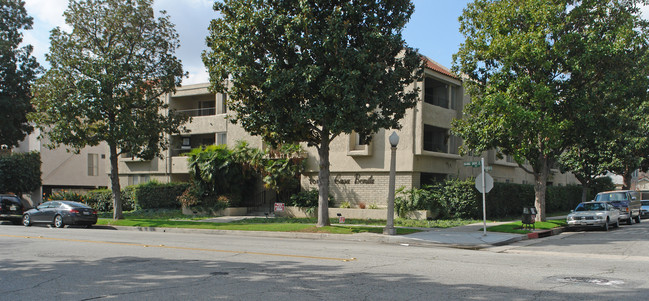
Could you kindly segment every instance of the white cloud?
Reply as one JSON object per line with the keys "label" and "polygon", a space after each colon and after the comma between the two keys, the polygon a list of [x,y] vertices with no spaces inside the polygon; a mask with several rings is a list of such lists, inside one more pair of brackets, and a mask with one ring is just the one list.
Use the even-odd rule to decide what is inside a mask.
{"label": "white cloud", "polygon": [[67,7],[69,1],[65,0],[26,0],[26,7],[28,14],[34,17],[35,21],[39,21],[45,23],[53,28],[58,26],[65,27],[65,18],[63,17],[63,13]]}
{"label": "white cloud", "polygon": [[184,70],[188,72],[188,78],[183,79],[182,85],[188,85],[205,83],[209,82],[209,76],[204,66],[200,65],[201,66],[184,66]]}

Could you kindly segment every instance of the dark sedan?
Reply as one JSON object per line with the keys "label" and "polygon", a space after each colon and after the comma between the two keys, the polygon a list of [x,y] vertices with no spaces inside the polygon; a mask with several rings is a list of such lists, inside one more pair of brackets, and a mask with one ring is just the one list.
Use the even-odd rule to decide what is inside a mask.
{"label": "dark sedan", "polygon": [[51,224],[58,228],[62,228],[66,225],[82,225],[91,226],[97,222],[97,211],[88,206],[81,203],[70,201],[60,201],[48,201],[24,213],[22,221],[23,221],[23,225],[28,226],[39,223]]}

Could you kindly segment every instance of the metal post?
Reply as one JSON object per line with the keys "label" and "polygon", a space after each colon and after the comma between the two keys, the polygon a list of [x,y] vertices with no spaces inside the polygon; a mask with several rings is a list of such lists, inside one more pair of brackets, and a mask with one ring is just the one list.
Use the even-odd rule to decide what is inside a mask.
{"label": "metal post", "polygon": [[388,206],[387,219],[386,226],[383,231],[383,234],[390,235],[396,235],[396,230],[394,227],[394,209],[395,189],[396,167],[396,154],[397,146],[399,139],[397,133],[393,132],[389,139],[391,146],[391,155],[390,164],[388,194]]}
{"label": "metal post", "polygon": [[483,219],[483,235],[485,236],[487,235],[486,228],[486,188],[485,179],[486,181],[485,173],[484,158],[481,158],[481,164],[482,184],[481,182],[482,187],[482,191]]}

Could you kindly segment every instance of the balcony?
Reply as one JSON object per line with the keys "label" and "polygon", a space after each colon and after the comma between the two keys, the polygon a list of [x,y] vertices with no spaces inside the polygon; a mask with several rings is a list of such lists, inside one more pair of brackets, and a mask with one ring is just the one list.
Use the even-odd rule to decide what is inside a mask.
{"label": "balcony", "polygon": [[195,109],[183,110],[177,110],[173,112],[178,115],[183,115],[191,117],[211,116],[215,116],[216,114],[216,108],[212,107],[208,108]]}

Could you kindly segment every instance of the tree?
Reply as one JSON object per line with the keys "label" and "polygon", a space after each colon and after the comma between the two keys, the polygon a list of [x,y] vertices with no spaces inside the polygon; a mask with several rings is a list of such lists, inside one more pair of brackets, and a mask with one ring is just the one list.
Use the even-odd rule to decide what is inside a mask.
{"label": "tree", "polygon": [[12,192],[20,196],[24,193],[38,189],[41,185],[41,166],[40,153],[36,152],[30,152],[28,153],[15,153],[4,155],[0,154],[0,192]]}
{"label": "tree", "polygon": [[125,154],[150,160],[168,146],[164,133],[178,133],[186,118],[169,112],[164,114],[168,107],[160,98],[162,94],[173,92],[180,83],[183,75],[181,63],[174,54],[179,42],[174,27],[165,12],[161,12],[162,17],[155,19],[152,7],[153,0],[82,0],[71,2],[65,13],[66,22],[73,30],[69,33],[56,28],[52,31],[50,52],[46,57],[52,66],[37,83],[34,104],[37,110],[34,118],[53,145],[65,144],[77,151],[86,146],[107,142],[111,168],[110,175],[114,204],[114,219],[122,219],[122,207],[118,168],[118,155]]}
{"label": "tree", "polygon": [[22,0],[0,0],[0,132],[0,145],[15,146],[28,134],[32,132],[33,128],[27,121],[27,115],[32,109],[30,104],[31,92],[31,85],[40,69],[39,65],[31,54],[32,46],[19,47],[23,40],[21,30],[31,29],[33,21],[27,14]]}
{"label": "tree", "polygon": [[589,188],[594,184],[594,180],[608,171],[617,171],[624,170],[622,162],[633,165],[631,172],[639,167],[641,161],[648,153],[646,126],[642,125],[646,115],[647,89],[649,82],[647,35],[647,22],[642,19],[633,5],[603,5],[590,1],[586,1],[571,11],[571,18],[589,26],[580,26],[578,33],[571,33],[567,37],[571,42],[567,44],[569,55],[565,67],[570,77],[566,84],[563,93],[565,100],[570,100],[568,112],[572,130],[566,134],[570,144],[560,156],[561,165],[574,174],[583,186],[582,201],[586,201]]}
{"label": "tree", "polygon": [[[514,157],[521,167],[535,176],[535,206],[538,212],[537,220],[545,220],[545,194],[550,168],[556,166],[559,156],[567,150],[574,150],[598,156],[607,156],[603,153],[593,154],[597,150],[579,146],[578,140],[585,136],[597,134],[597,126],[580,129],[580,125],[591,123],[599,118],[598,105],[607,110],[627,109],[632,103],[628,97],[641,99],[645,97],[637,87],[648,86],[640,78],[647,75],[643,65],[646,49],[646,22],[640,21],[636,4],[640,1],[546,0],[507,1],[477,0],[467,6],[460,18],[460,29],[466,38],[454,58],[454,69],[467,75],[469,79],[466,83],[473,102],[465,108],[465,118],[454,123],[455,132],[464,139],[466,148],[479,151],[494,148]],[[578,155],[571,158],[578,160],[592,160]],[[640,75],[623,75],[638,70]],[[577,166],[573,164],[572,169],[579,171]]]}
{"label": "tree", "polygon": [[342,134],[355,132],[367,137],[382,128],[399,128],[399,120],[403,118],[406,109],[416,105],[417,89],[404,90],[421,76],[422,61],[416,51],[405,45],[401,32],[413,12],[413,5],[407,0],[386,1],[372,0],[344,1],[319,1],[227,0],[214,4],[214,9],[220,12],[221,17],[212,21],[207,42],[211,50],[203,53],[203,60],[209,71],[212,90],[229,94],[229,108],[234,111],[233,120],[253,135],[259,135],[273,145],[304,142],[317,149],[319,156],[319,187],[318,228],[329,224],[327,199],[329,194],[329,150],[331,141]]}

